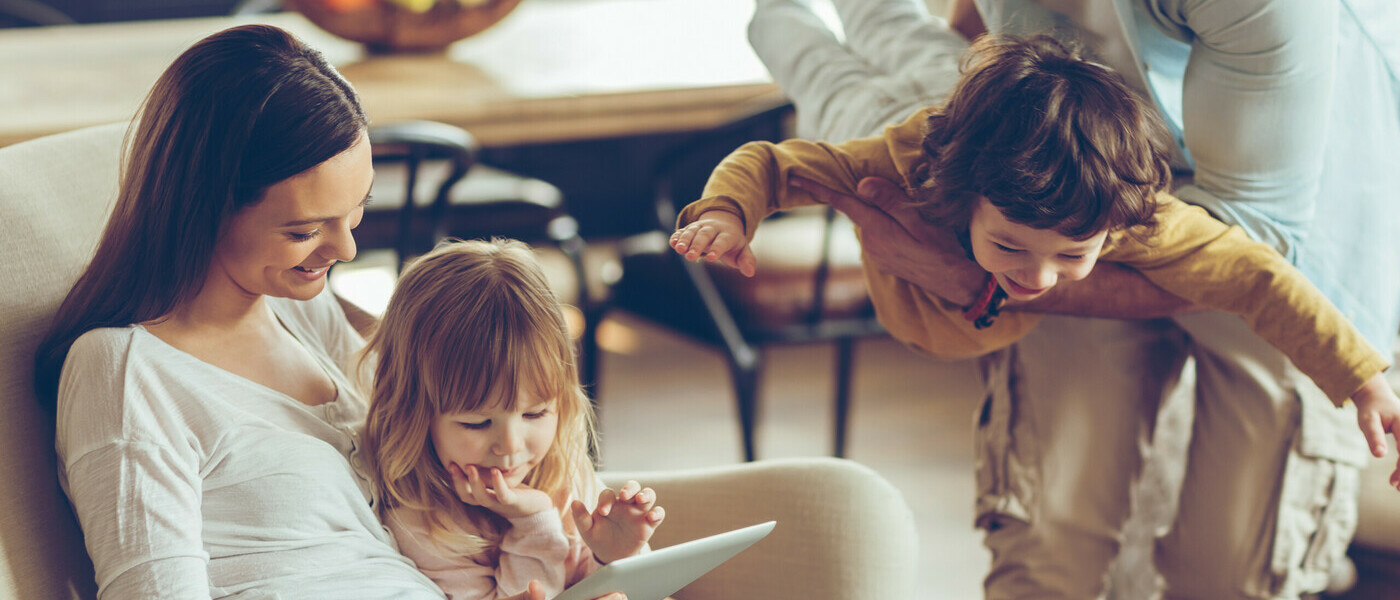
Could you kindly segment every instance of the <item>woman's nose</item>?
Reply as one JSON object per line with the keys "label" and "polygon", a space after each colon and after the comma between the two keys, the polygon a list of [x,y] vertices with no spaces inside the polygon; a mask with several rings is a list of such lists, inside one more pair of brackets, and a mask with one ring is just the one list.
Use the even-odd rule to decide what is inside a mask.
{"label": "woman's nose", "polygon": [[357,254],[357,248],[351,228],[345,226],[335,227],[332,234],[327,237],[326,244],[323,254],[328,258],[341,262],[348,262],[354,259]]}

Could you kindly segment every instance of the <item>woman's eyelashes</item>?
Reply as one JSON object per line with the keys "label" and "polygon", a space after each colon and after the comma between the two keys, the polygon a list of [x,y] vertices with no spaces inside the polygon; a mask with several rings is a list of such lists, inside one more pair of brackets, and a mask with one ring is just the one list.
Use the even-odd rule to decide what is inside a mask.
{"label": "woman's eyelashes", "polygon": [[993,243],[999,250],[1003,252],[1012,254],[1022,252],[1022,250],[1014,248],[1009,247],[999,243]]}
{"label": "woman's eyelashes", "polygon": [[[286,235],[294,241],[299,242],[309,241],[322,234],[323,229],[319,227],[307,232],[287,232]],[[367,195],[356,208],[364,208],[372,203],[372,197]]]}
{"label": "woman's eyelashes", "polygon": [[321,234],[322,229],[318,228],[307,232],[287,232],[288,237],[297,242],[302,242],[312,240]]}

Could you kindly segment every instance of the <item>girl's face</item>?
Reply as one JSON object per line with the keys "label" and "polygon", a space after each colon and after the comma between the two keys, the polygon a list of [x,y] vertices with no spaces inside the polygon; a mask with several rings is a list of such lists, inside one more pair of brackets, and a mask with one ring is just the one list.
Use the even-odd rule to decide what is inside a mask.
{"label": "girl's face", "polygon": [[222,282],[247,295],[266,295],[304,300],[312,299],[324,289],[328,267],[339,261],[350,261],[357,253],[351,231],[360,223],[373,179],[370,143],[362,132],[360,140],[347,150],[304,172],[270,186],[261,201],[248,207],[230,219],[227,230],[216,245],[207,289],[223,287]]}
{"label": "girl's face", "polygon": [[1026,301],[1038,297],[1061,281],[1077,281],[1087,276],[1095,265],[1106,238],[1106,232],[1101,232],[1085,240],[1075,240],[1048,229],[1039,229],[1009,221],[987,198],[979,198],[969,226],[969,236],[975,260],[995,278],[1011,300]]}
{"label": "girl's face", "polygon": [[516,397],[514,410],[501,409],[502,401],[470,412],[443,414],[435,418],[430,429],[431,442],[444,468],[454,463],[465,472],[466,466],[476,466],[482,471],[483,479],[489,478],[489,469],[499,469],[509,486],[518,486],[540,462],[553,444],[559,420],[556,400],[538,398],[522,389]]}

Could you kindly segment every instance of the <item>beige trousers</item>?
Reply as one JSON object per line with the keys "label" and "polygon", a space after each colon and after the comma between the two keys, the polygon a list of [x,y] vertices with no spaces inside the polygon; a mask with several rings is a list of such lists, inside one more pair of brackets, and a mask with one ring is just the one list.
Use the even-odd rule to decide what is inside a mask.
{"label": "beige trousers", "polygon": [[[1279,353],[1250,331],[1239,318],[1219,313],[1202,313],[1171,320],[1127,321],[1065,317],[1047,317],[1023,342],[981,360],[988,397],[977,419],[978,525],[987,531],[985,543],[993,554],[993,567],[985,582],[986,598],[1093,599],[1106,592],[1108,567],[1117,555],[1130,504],[1130,489],[1141,473],[1162,397],[1194,385],[1195,412],[1178,510],[1169,531],[1157,541],[1155,559],[1166,599],[1292,598],[1324,587],[1332,564],[1342,556],[1355,528],[1357,476],[1367,452],[1351,408],[1337,409]],[[1194,364],[1194,382],[1181,376],[1188,361]]]}

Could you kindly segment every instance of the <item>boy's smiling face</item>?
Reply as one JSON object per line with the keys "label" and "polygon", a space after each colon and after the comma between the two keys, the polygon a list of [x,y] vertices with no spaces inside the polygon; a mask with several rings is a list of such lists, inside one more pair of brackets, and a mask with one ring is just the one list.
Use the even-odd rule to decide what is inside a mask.
{"label": "boy's smiling face", "polygon": [[1010,221],[987,198],[978,198],[969,226],[970,245],[976,261],[996,278],[997,282],[1012,300],[1025,301],[1039,297],[1059,282],[1082,280],[1093,268],[1103,247],[1107,232],[1100,232],[1086,239],[1075,240],[1049,229],[1038,229]]}

